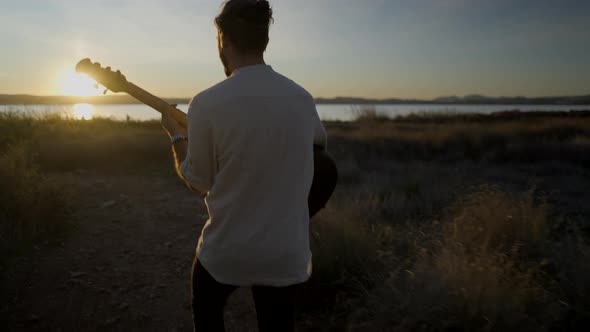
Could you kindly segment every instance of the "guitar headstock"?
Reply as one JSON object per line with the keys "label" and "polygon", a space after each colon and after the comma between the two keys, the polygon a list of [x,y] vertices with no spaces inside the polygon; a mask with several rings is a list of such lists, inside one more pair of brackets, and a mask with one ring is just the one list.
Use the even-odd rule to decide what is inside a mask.
{"label": "guitar headstock", "polygon": [[113,72],[110,67],[103,68],[98,62],[93,63],[90,59],[86,58],[78,62],[76,66],[76,72],[86,74],[108,89],[114,92],[126,92],[128,82],[124,75],[119,71]]}

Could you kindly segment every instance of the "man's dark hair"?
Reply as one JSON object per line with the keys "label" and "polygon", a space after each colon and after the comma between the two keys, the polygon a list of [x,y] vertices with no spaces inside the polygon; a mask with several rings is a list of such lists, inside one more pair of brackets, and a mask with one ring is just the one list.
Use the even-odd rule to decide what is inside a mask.
{"label": "man's dark hair", "polygon": [[272,10],[267,0],[230,0],[225,2],[220,13],[215,19],[215,24],[220,32],[230,40],[238,51],[245,54],[261,54],[265,51],[269,41],[269,26],[273,21]]}

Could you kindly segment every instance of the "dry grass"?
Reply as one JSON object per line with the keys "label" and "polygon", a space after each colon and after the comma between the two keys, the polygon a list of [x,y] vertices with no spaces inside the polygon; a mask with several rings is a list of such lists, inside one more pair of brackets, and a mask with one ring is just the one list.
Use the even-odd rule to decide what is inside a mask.
{"label": "dry grass", "polygon": [[[383,120],[370,109],[355,123],[326,123],[330,139],[330,150],[339,165],[340,181],[333,198],[312,224],[312,242],[315,274],[300,294],[302,328],[312,330],[397,331],[580,331],[590,323],[590,263],[588,190],[590,159],[590,122],[585,118],[539,116],[532,118],[513,115],[509,118],[456,115],[443,117],[425,115]],[[46,117],[38,119],[14,114],[0,114],[0,129],[4,134],[0,141],[0,198],[2,240],[4,244],[38,241],[62,226],[67,208],[62,191],[46,174],[84,169],[99,172],[168,172],[173,176],[169,149],[158,122],[119,122],[102,119],[87,121]]]}
{"label": "dry grass", "polygon": [[158,122],[139,122],[133,121],[121,122],[104,119],[97,119],[90,121],[77,120],[56,115],[45,115],[37,116],[13,112],[0,113],[0,129],[3,133],[0,139],[0,222],[1,260],[7,260],[26,251],[37,243],[52,240],[70,229],[69,211],[71,207],[71,189],[56,180],[51,174],[87,170],[112,173],[128,173],[130,169],[135,173],[172,172],[169,146],[163,136]]}
{"label": "dry grass", "polygon": [[[547,203],[535,200],[534,190],[514,194],[484,185],[456,200],[444,213],[440,220],[427,219],[420,223],[401,225],[382,219],[368,228],[358,216],[359,205],[355,205],[356,200],[340,197],[319,217],[314,226],[316,238],[323,240],[323,245],[315,247],[314,258],[317,265],[329,267],[315,270],[314,278],[323,282],[319,288],[314,284],[307,303],[324,298],[331,299],[329,312],[322,311],[321,320],[311,320],[310,326],[319,324],[326,330],[333,330],[462,331],[488,330],[507,331],[574,330],[588,322],[588,262],[583,260],[588,258],[590,251],[581,236],[554,242],[548,240],[551,216]],[[558,249],[564,245],[569,246],[568,252]],[[375,206],[372,197],[365,204]]]}
{"label": "dry grass", "polygon": [[329,124],[331,131],[331,146],[340,154],[340,145],[347,149],[354,148],[355,157],[361,160],[387,155],[395,156],[405,162],[416,160],[429,161],[486,161],[498,163],[523,163],[557,161],[569,162],[584,166],[590,166],[590,146],[584,143],[590,136],[590,121],[570,118],[492,121],[488,122],[407,122],[401,119],[386,122],[378,121],[346,124],[338,123]]}
{"label": "dry grass", "polygon": [[70,205],[69,200],[70,196],[68,190],[39,171],[38,167],[34,162],[30,146],[25,142],[6,148],[0,155],[0,260],[5,261],[25,251],[36,242],[49,239],[54,239],[68,230]]}
{"label": "dry grass", "polygon": [[535,254],[541,250],[548,220],[548,207],[544,204],[535,204],[534,191],[530,191],[521,197],[516,197],[496,188],[485,186],[476,192],[457,202],[450,208],[452,219],[448,223],[445,233],[445,239],[456,245],[461,247],[473,254],[500,254],[512,256],[524,253],[528,256]]}
{"label": "dry grass", "polygon": [[158,121],[116,121],[108,119],[100,118],[89,121],[72,119],[53,114],[35,117],[16,113],[0,113],[0,129],[5,129],[13,135],[7,137],[6,142],[0,142],[0,149],[10,143],[26,140],[32,142],[32,149],[41,168],[46,171],[57,172],[67,172],[81,169],[125,173],[132,169],[136,172],[148,172],[161,169],[170,165],[170,148]]}
{"label": "dry grass", "polygon": [[[589,197],[583,183],[587,183],[589,122],[566,118],[522,120],[518,119],[486,121],[459,118],[418,118],[328,124],[331,139],[331,150],[338,160],[341,174],[341,182],[327,210],[318,217],[312,228],[324,246],[315,246],[314,257],[316,264],[337,264],[341,269],[316,269],[314,279],[338,281],[339,288],[315,287],[305,303],[324,298],[332,299],[330,309],[303,315],[306,328],[322,330],[379,331],[570,331],[583,330],[590,322],[590,272],[587,219],[590,215],[583,205]],[[338,252],[348,254],[343,264]]]}

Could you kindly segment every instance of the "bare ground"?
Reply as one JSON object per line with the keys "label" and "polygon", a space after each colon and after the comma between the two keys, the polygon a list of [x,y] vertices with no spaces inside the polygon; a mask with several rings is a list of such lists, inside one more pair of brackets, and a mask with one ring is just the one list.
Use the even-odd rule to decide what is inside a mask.
{"label": "bare ground", "polygon": [[[18,260],[9,271],[3,271],[2,293],[4,297],[0,313],[5,331],[192,331],[190,296],[190,274],[194,251],[200,231],[207,218],[206,210],[201,198],[191,193],[174,177],[123,176],[105,176],[83,171],[63,176],[60,180],[72,187],[77,194],[74,201],[76,229],[63,242],[36,247],[32,253]],[[248,289],[239,289],[231,297],[226,308],[226,326],[228,331],[256,331],[255,311]]]}

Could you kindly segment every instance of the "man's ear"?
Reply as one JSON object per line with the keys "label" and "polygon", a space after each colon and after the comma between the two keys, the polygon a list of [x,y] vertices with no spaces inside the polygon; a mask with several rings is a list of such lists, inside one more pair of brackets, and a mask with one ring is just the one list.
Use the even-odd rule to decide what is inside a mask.
{"label": "man's ear", "polygon": [[220,40],[220,44],[223,49],[227,50],[231,50],[233,49],[233,45],[230,39],[225,35],[221,33],[219,35]]}
{"label": "man's ear", "polygon": [[221,48],[223,46],[222,43],[222,33],[219,31],[218,30],[217,36],[217,40],[218,48]]}

